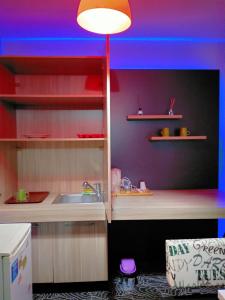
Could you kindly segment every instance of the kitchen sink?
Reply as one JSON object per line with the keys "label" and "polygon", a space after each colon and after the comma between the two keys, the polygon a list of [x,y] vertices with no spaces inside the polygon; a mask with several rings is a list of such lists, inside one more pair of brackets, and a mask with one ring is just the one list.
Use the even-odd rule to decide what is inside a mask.
{"label": "kitchen sink", "polygon": [[62,194],[58,195],[54,201],[53,200],[53,204],[57,204],[74,203],[87,203],[100,202],[100,198],[95,194],[94,193],[92,194]]}

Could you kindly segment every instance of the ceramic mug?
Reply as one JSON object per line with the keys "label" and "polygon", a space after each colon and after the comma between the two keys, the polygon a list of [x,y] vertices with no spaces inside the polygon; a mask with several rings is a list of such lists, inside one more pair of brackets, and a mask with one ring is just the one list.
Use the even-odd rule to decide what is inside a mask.
{"label": "ceramic mug", "polygon": [[162,128],[162,130],[160,132],[162,136],[169,136],[170,132],[169,133],[169,128]]}
{"label": "ceramic mug", "polygon": [[28,197],[28,193],[23,189],[19,189],[16,194],[16,200],[18,201],[22,201],[20,202],[25,201],[26,201]]}
{"label": "ceramic mug", "polygon": [[183,127],[181,129],[180,127],[179,133],[180,131],[180,136],[189,136],[190,135],[190,131],[187,129],[189,128]]}
{"label": "ceramic mug", "polygon": [[145,181],[140,181],[140,190],[142,191],[146,191],[146,185]]}

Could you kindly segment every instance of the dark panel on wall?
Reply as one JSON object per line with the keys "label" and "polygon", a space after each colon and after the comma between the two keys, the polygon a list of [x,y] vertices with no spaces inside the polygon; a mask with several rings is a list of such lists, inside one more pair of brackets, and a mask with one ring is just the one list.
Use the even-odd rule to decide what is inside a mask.
{"label": "dark panel on wall", "polygon": [[[129,177],[134,185],[138,185],[140,180],[145,180],[151,189],[216,188],[218,183],[218,125],[219,71],[197,70],[113,70],[111,74],[112,79],[111,92],[112,163],[112,167],[119,167],[122,171],[122,176]],[[165,141],[152,142],[148,141],[148,136],[159,135],[160,129],[168,126],[172,135],[177,134],[178,127],[188,127],[192,135],[207,135],[208,141]],[[144,114],[168,114],[170,96],[176,98],[174,113],[183,115],[183,119],[177,120],[127,121],[127,115],[136,113],[140,105],[143,110]]]}

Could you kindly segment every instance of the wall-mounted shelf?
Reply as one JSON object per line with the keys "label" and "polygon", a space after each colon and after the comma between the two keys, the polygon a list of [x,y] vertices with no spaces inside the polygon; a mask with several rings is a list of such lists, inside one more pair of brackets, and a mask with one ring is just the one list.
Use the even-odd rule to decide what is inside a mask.
{"label": "wall-mounted shelf", "polygon": [[104,96],[103,94],[71,95],[56,95],[50,94],[52,95],[24,94],[26,95],[20,94],[0,94],[0,100],[5,101],[3,102],[11,103],[19,105],[40,106],[63,106],[68,107],[68,106],[79,109],[103,109],[103,104]]}
{"label": "wall-mounted shelf", "polygon": [[56,147],[66,147],[64,148],[71,147],[69,148],[84,146],[82,145],[87,146],[93,148],[102,148],[104,145],[104,141],[106,141],[106,138],[10,138],[6,138],[4,139],[0,139],[0,144],[3,143],[9,143],[19,148],[40,147],[40,146],[45,148],[52,147],[53,144]]}
{"label": "wall-mounted shelf", "polygon": [[0,64],[4,66],[11,72],[15,74],[27,74],[31,75],[35,74],[46,75],[46,74],[50,75],[54,74],[57,75],[84,74],[98,74],[102,72],[102,68],[105,64],[105,57],[101,56],[84,56],[80,57],[68,56],[26,56],[28,57],[20,56],[0,56]]}
{"label": "wall-mounted shelf", "polygon": [[165,136],[167,137],[161,136],[152,136],[148,138],[150,139],[148,140],[153,141],[164,141],[179,140],[177,141],[182,140],[207,140],[207,136]]}
{"label": "wall-mounted shelf", "polygon": [[127,120],[167,120],[182,119],[183,117],[183,115],[168,115],[164,114],[166,115],[129,115],[127,116]]}
{"label": "wall-mounted shelf", "polygon": [[2,138],[4,139],[0,139],[0,142],[86,142],[103,141],[107,139],[103,138]]}

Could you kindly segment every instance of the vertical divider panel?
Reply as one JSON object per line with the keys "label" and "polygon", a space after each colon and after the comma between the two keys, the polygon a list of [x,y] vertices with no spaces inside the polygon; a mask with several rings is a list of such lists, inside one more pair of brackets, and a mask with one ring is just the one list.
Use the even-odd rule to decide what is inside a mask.
{"label": "vertical divider panel", "polygon": [[16,192],[17,188],[17,153],[16,144],[14,143],[1,143],[0,141],[0,203],[2,203],[10,197]]}
{"label": "vertical divider panel", "polygon": [[[0,203],[2,203],[8,198],[14,194],[17,189],[17,173],[16,144],[14,143],[6,144],[8,143],[0,143]],[[16,116],[15,109],[13,106],[0,101],[0,138],[16,138]],[[15,93],[15,86],[14,75],[2,65],[0,65],[0,94]]]}
{"label": "vertical divider panel", "polygon": [[[16,116],[14,107],[12,105],[8,105],[0,101],[0,138],[15,138],[16,136]],[[13,74],[7,69],[4,66],[0,65],[0,94],[15,94],[15,81],[14,74]]]}
{"label": "vertical divider panel", "polygon": [[14,74],[13,74],[7,69],[4,66],[0,65],[0,94],[15,94],[15,79]]}
{"label": "vertical divider panel", "polygon": [[112,216],[111,195],[111,140],[110,135],[111,137],[110,128],[110,41],[109,34],[106,38],[106,56],[105,71],[104,69],[105,75],[105,81],[104,90],[105,98],[103,112],[103,125],[104,133],[106,137],[106,141],[104,143],[104,182],[105,200],[104,204],[105,204],[107,218],[109,223],[111,223]]}

